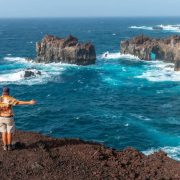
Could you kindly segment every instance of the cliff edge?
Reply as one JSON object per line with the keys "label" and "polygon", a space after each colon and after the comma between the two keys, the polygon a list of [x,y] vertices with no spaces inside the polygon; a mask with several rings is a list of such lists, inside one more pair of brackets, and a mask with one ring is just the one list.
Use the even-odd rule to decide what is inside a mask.
{"label": "cliff edge", "polygon": [[39,134],[26,132],[17,131],[15,137],[16,142],[21,142],[16,144],[17,149],[9,152],[0,149],[0,176],[2,180],[11,179],[42,179],[55,180],[64,179],[69,180],[76,179],[81,180],[88,179],[86,180],[103,179],[151,179],[180,179],[180,162],[171,159],[163,152],[158,152],[152,155],[147,156],[131,148],[128,148],[122,151],[117,151],[106,147],[97,143],[87,142],[77,139],[57,139],[44,136]]}

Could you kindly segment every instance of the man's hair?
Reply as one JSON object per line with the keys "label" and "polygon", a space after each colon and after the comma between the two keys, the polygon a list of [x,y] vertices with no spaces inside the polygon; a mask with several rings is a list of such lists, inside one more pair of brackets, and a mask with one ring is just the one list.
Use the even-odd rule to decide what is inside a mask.
{"label": "man's hair", "polygon": [[3,94],[9,94],[10,90],[8,87],[3,87]]}

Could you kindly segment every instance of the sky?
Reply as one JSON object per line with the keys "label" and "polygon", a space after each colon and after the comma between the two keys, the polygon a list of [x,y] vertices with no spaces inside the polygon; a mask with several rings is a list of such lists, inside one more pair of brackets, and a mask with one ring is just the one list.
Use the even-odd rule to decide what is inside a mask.
{"label": "sky", "polygon": [[148,16],[180,16],[180,0],[0,0],[0,19],[5,17],[9,18],[16,17],[20,18],[33,17],[122,17],[143,16],[141,17]]}

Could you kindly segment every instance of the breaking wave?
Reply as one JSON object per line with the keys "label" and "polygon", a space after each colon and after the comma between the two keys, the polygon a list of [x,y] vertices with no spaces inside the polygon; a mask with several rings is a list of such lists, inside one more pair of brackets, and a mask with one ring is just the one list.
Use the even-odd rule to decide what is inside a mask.
{"label": "breaking wave", "polygon": [[[1,66],[4,66],[1,68],[3,68],[0,75],[0,83],[7,84],[24,84],[29,85],[38,84],[42,84],[47,83],[47,82],[52,80],[55,76],[60,75],[68,66],[72,66],[74,65],[70,65],[58,63],[52,63],[48,64],[40,63],[35,63],[32,59],[31,61],[24,59],[26,58],[18,57],[6,57],[3,59],[7,62]],[[28,68],[29,71],[29,69],[34,72],[39,71],[41,72],[41,75],[36,75],[32,77],[28,78],[25,78],[24,76],[25,72]],[[8,62],[12,62],[11,63],[9,66]],[[8,67],[11,66],[12,68]]]}
{"label": "breaking wave", "polygon": [[129,54],[121,54],[120,52],[116,53],[118,52],[114,53],[111,53],[108,51],[104,53],[99,57],[102,59],[107,59],[105,60],[112,59],[134,59],[139,60],[139,58],[133,55]]}
{"label": "breaking wave", "polygon": [[33,61],[27,61],[26,58],[20,57],[4,57],[4,60],[13,62],[22,63],[28,63]]}
{"label": "breaking wave", "polygon": [[[146,80],[154,82],[174,81],[180,81],[180,72],[174,71],[174,64],[172,63],[168,63],[158,60],[160,61],[142,61],[141,59],[142,62],[146,62],[145,64],[145,68],[143,72],[141,74],[133,76],[136,78],[146,79]],[[111,53],[107,51],[100,56],[100,58],[106,60],[121,59],[134,60],[139,60],[137,61],[141,60],[137,57],[129,54],[114,53]],[[109,81],[109,78],[108,79]]]}
{"label": "breaking wave", "polygon": [[170,81],[180,81],[180,72],[178,72],[174,71],[174,64],[170,63],[166,63],[161,61],[156,61],[152,62],[149,62],[149,66],[147,70],[141,75],[137,76],[137,78],[141,78],[145,79],[149,81],[157,82]]}
{"label": "breaking wave", "polygon": [[162,25],[148,26],[130,26],[129,28],[133,29],[137,29],[150,30],[155,30],[166,31],[180,33],[180,24],[172,25],[166,25],[160,24]]}
{"label": "breaking wave", "polygon": [[180,33],[180,24],[174,25],[161,25],[163,24],[156,26],[163,29],[162,30],[174,32],[176,32]]}
{"label": "breaking wave", "polygon": [[166,147],[158,148],[156,149],[152,148],[148,150],[142,152],[145,153],[143,154],[149,155],[159,151],[160,150],[162,150],[168,154],[168,156],[176,160],[180,161],[180,146],[175,147],[167,146]]}
{"label": "breaking wave", "polygon": [[143,26],[131,26],[128,28],[134,29],[138,29],[149,30],[153,30],[153,27]]}
{"label": "breaking wave", "polygon": [[32,77],[26,78],[24,77],[25,71],[26,70],[21,70],[21,71],[4,74],[1,74],[0,77],[0,83],[7,84],[12,84],[12,83],[14,84],[29,85],[39,84],[43,84],[47,82],[47,78],[49,77],[49,78],[51,77],[47,74],[43,72],[41,75],[36,75]]}

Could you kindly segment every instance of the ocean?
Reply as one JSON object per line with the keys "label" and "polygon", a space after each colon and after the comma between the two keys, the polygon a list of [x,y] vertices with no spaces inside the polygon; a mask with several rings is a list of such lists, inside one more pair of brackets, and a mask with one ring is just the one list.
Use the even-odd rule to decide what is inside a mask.
{"label": "ocean", "polygon": [[[180,161],[180,72],[173,72],[173,64],[160,61],[150,61],[152,62],[140,61],[136,56],[120,54],[120,41],[128,39],[140,34],[148,35],[152,37],[161,38],[173,35],[180,35],[180,18],[55,18],[53,19],[0,19],[0,88],[8,85],[11,89],[11,95],[21,100],[27,100],[36,99],[38,104],[34,106],[18,106],[14,108],[16,116],[15,119],[17,129],[37,132],[54,137],[79,138],[86,140],[95,141],[120,150],[128,146],[132,146],[146,154],[149,154],[160,149],[164,150],[171,157]],[[64,64],[38,64],[26,61],[24,57],[35,58],[36,54],[35,49],[35,43],[43,38],[47,34],[52,34],[60,37],[64,37],[71,34],[83,42],[88,41],[92,42],[96,46],[97,60],[95,65],[85,66],[80,66]],[[36,69],[41,71],[43,75],[28,79],[23,79],[23,73],[26,68]],[[158,30],[153,30],[154,25],[161,28]]]}

